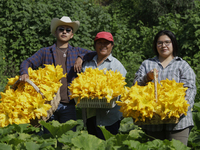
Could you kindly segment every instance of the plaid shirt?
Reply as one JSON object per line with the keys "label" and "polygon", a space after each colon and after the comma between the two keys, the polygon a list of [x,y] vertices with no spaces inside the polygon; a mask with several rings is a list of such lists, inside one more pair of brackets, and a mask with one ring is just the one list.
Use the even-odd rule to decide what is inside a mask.
{"label": "plaid shirt", "polygon": [[180,83],[184,83],[183,87],[188,87],[185,98],[188,102],[190,105],[188,108],[187,116],[184,115],[180,117],[178,124],[155,125],[146,125],[141,127],[143,128],[150,131],[160,131],[164,129],[169,131],[174,130],[180,130],[193,125],[192,113],[191,110],[194,104],[194,101],[196,93],[196,83],[195,85],[196,80],[196,76],[194,72],[187,62],[183,60],[183,59],[179,57],[175,57],[166,67],[167,68],[163,68],[160,62],[157,57],[153,57],[155,58],[148,59],[144,61],[143,62],[135,75],[134,83],[133,84],[137,81],[139,85],[145,86],[148,81],[147,76],[148,72],[155,68],[159,71],[158,74],[158,82],[167,78],[170,80],[174,79],[176,82]]}
{"label": "plaid shirt", "polygon": [[[27,59],[23,61],[21,65],[20,66],[20,75],[24,74],[28,74],[28,68],[31,67],[32,69],[36,69],[40,66],[45,67],[44,64],[54,64],[55,66],[56,54],[56,44],[53,45],[49,47],[46,47],[42,48],[33,55]],[[68,45],[67,55],[66,68],[67,73],[67,77],[68,87],[69,85],[76,76],[77,78],[77,74],[78,73],[74,72],[74,64],[78,56],[82,58],[84,60],[88,60],[92,59],[95,54],[96,56],[96,52],[92,52],[88,50],[78,47],[73,47],[70,45]],[[83,55],[87,54],[87,57]],[[68,94],[69,96],[69,93]]]}

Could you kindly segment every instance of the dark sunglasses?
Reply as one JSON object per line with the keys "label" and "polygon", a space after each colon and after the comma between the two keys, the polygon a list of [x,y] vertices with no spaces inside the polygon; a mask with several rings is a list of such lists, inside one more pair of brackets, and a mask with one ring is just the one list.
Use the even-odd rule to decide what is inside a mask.
{"label": "dark sunglasses", "polygon": [[61,32],[63,32],[65,29],[67,33],[71,32],[72,29],[70,28],[66,28],[66,29],[62,27],[60,27],[57,29]]}

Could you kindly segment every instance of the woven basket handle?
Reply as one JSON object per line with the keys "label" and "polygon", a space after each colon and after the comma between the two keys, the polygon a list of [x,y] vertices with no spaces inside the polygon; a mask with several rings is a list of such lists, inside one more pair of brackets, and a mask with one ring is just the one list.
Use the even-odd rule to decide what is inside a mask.
{"label": "woven basket handle", "polygon": [[30,79],[26,79],[26,82],[30,84],[37,92],[41,94],[44,99],[44,96],[42,92],[40,90]]}
{"label": "woven basket handle", "polygon": [[157,71],[154,67],[153,71],[154,73],[154,88],[156,103],[157,101],[157,86],[158,80],[157,75]]}

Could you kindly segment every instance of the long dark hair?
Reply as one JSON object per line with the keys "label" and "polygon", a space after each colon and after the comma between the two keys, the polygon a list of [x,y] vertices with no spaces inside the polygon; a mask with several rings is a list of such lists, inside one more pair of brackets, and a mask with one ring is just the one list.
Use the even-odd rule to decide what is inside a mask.
{"label": "long dark hair", "polygon": [[174,57],[178,55],[178,46],[177,42],[176,37],[171,31],[167,30],[161,30],[163,31],[159,31],[156,35],[153,42],[153,48],[156,55],[159,56],[159,54],[157,50],[157,41],[160,36],[165,35],[166,35],[171,39],[173,47],[173,55]]}

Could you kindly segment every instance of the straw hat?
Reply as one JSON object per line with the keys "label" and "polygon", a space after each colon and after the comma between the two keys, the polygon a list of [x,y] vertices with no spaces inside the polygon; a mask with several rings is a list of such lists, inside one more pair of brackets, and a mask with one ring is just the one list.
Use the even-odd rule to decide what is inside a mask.
{"label": "straw hat", "polygon": [[66,16],[63,16],[61,19],[57,18],[53,18],[51,22],[51,32],[55,37],[55,32],[57,27],[63,25],[67,25],[73,28],[73,33],[74,33],[78,30],[80,23],[79,21],[74,21],[72,22],[70,18]]}

